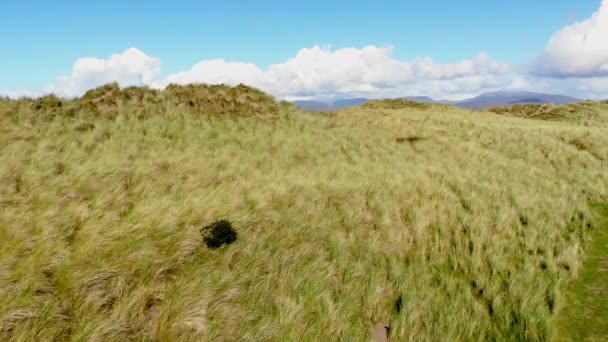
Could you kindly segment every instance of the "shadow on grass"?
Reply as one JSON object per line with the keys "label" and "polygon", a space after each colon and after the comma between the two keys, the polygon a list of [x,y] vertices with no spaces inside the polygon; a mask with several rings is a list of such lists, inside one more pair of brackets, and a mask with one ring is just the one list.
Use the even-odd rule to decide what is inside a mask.
{"label": "shadow on grass", "polygon": [[557,319],[557,329],[554,340],[561,341],[608,341],[608,204],[595,203],[590,206],[599,216],[596,227],[592,232],[592,238],[583,267],[578,276],[569,287],[566,299],[567,304],[560,313]]}

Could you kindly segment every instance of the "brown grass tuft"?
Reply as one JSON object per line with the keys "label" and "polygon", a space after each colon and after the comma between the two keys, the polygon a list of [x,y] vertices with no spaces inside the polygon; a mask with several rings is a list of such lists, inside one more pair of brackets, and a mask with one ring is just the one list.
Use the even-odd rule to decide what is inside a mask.
{"label": "brown grass tuft", "polygon": [[172,84],[165,89],[165,98],[173,105],[196,115],[235,116],[248,117],[273,116],[278,114],[280,106],[272,97],[257,89],[243,85],[239,85],[235,87],[229,87],[221,85],[189,85],[183,86]]}

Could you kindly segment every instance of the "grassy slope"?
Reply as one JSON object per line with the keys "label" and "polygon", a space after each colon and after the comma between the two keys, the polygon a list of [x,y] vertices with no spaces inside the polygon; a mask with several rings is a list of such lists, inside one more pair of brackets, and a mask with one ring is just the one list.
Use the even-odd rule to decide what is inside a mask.
{"label": "grassy slope", "polygon": [[[60,115],[44,120],[28,114],[3,114],[0,124],[0,333],[2,339],[122,340],[126,339],[239,340],[279,339],[290,340],[365,340],[373,322],[389,321],[393,338],[423,340],[549,339],[553,334],[556,314],[564,305],[563,288],[581,269],[586,236],[594,221],[586,202],[608,198],[608,180],[602,161],[608,159],[607,107],[597,111],[596,125],[559,120],[552,122],[509,117],[452,108],[380,104],[323,115],[284,109],[282,114],[262,119],[202,117],[164,101],[136,111],[160,113],[137,118],[130,114],[136,109],[121,105],[110,120],[80,115],[70,118]],[[221,217],[233,221],[240,239],[229,247],[216,251],[203,248],[199,228]]]}
{"label": "grassy slope", "polygon": [[593,235],[593,241],[591,245],[583,268],[578,277],[569,287],[567,295],[567,305],[559,315],[558,328],[555,340],[560,341],[604,341],[608,336],[608,217],[608,205],[594,204],[594,208],[600,216],[600,225]]}

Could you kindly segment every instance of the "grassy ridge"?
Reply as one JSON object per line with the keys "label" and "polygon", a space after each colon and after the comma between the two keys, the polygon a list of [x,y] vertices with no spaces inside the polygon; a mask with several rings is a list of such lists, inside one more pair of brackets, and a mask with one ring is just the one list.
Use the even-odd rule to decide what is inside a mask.
{"label": "grassy ridge", "polygon": [[[387,102],[326,114],[305,113],[287,105],[242,98],[240,92],[221,87],[202,91],[195,87],[189,91],[202,94],[192,105],[166,91],[153,94],[154,102],[99,95],[50,106],[34,101],[0,101],[0,339],[31,339],[116,340],[135,339],[232,340],[367,340],[369,327],[376,322],[388,322],[395,340],[460,340],[511,339],[547,340],[553,336],[556,316],[564,304],[564,290],[581,268],[590,230],[595,229],[595,219],[587,205],[590,200],[607,202],[608,184],[604,161],[608,159],[608,105],[593,104],[596,126],[570,112],[568,120],[544,121],[440,106]],[[203,247],[200,228],[221,217],[232,221],[240,236],[235,244],[216,251]],[[231,90],[235,100],[223,101]],[[97,109],[87,110],[87,101]]]}

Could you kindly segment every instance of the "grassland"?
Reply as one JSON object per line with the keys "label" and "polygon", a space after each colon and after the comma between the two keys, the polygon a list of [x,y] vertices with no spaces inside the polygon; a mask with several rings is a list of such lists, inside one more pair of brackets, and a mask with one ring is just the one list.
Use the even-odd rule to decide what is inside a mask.
{"label": "grassland", "polygon": [[566,294],[567,302],[566,306],[559,314],[555,341],[602,341],[608,339],[608,215],[608,205],[594,204],[592,206],[597,213],[602,229],[598,229],[593,235],[593,240],[589,248],[583,268],[575,281],[570,284]]}
{"label": "grassland", "polygon": [[[35,100],[0,100],[0,340],[79,340],[98,341],[145,340],[354,340],[368,341],[370,326],[382,321],[390,326],[391,340],[548,340],[560,336],[563,315],[573,304],[572,292],[595,237],[603,226],[589,203],[608,203],[608,105],[591,102],[554,109],[474,111],[402,101],[381,101],[333,113],[304,112],[247,87],[172,87],[162,92],[136,88],[121,90],[110,85],[68,102],[51,97]],[[202,244],[201,228],[218,219],[230,220],[239,234],[236,243],[213,251]]]}

